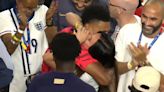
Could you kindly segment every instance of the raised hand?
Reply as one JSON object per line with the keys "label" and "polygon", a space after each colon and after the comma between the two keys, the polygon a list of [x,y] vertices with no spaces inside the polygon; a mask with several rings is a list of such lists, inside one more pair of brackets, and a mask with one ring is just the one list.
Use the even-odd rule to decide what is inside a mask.
{"label": "raised hand", "polygon": [[77,32],[74,32],[74,33],[79,41],[80,43],[81,44],[87,40],[89,37],[90,39],[90,35],[89,31],[85,29],[85,28],[81,26],[81,27],[77,29]]}
{"label": "raised hand", "polygon": [[149,52],[149,50],[146,43],[145,46],[141,46],[140,43],[138,47],[136,47],[132,42],[129,46],[129,49],[131,53],[133,60],[134,58],[136,62],[137,61],[139,64],[140,65],[142,66],[146,64],[146,59],[147,61],[146,57]]}
{"label": "raised hand", "polygon": [[58,2],[56,0],[52,0],[51,4],[46,14],[46,23],[51,23],[53,15],[55,14],[58,8]]}
{"label": "raised hand", "polygon": [[23,6],[22,2],[19,2],[19,4],[17,4],[18,16],[19,20],[20,18],[20,23],[19,23],[21,31],[22,30],[24,30],[27,24],[28,20],[28,19],[25,13],[24,14],[25,8]]}

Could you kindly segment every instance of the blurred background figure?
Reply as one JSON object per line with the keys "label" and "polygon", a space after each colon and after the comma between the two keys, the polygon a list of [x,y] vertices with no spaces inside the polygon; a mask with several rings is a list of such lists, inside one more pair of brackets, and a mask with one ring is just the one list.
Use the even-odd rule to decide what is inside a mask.
{"label": "blurred background figure", "polygon": [[[58,4],[59,4],[58,10],[55,16],[54,17],[54,23],[57,28],[58,28],[58,32],[59,31],[64,28],[68,26],[69,26],[69,25],[66,20],[65,17],[67,13],[72,12],[80,16],[81,16],[82,13],[85,8],[91,5],[95,5],[96,4],[101,5],[107,9],[107,0],[58,0]],[[45,3],[45,5],[49,6],[51,1],[53,0],[46,0]]]}

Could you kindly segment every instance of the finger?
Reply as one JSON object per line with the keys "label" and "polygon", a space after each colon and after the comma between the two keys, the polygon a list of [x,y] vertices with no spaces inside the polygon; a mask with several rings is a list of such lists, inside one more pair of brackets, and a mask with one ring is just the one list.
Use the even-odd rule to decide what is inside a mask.
{"label": "finger", "polygon": [[130,43],[131,45],[134,49],[138,49],[132,42]]}
{"label": "finger", "polygon": [[53,10],[57,8],[58,6],[58,1],[56,0],[52,0],[50,7],[50,9],[54,9]]}
{"label": "finger", "polygon": [[144,51],[147,55],[149,53],[148,44],[147,42],[144,47]]}
{"label": "finger", "polygon": [[129,46],[128,44],[128,46],[132,54],[136,54],[137,52],[137,50],[135,49],[137,49],[135,45],[132,43],[131,42]]}
{"label": "finger", "polygon": [[148,50],[148,44],[147,42],[144,46],[144,49],[147,50]]}

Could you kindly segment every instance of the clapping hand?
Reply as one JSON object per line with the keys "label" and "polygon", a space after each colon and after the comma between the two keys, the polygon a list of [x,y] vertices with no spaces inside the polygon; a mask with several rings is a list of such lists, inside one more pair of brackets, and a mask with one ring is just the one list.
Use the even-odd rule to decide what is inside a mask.
{"label": "clapping hand", "polygon": [[141,46],[139,43],[138,47],[136,46],[132,43],[129,45],[129,49],[131,53],[133,59],[138,62],[139,65],[142,66],[146,64],[147,63],[146,60],[148,59],[146,59],[148,52],[149,54],[149,50],[146,43],[144,46]]}

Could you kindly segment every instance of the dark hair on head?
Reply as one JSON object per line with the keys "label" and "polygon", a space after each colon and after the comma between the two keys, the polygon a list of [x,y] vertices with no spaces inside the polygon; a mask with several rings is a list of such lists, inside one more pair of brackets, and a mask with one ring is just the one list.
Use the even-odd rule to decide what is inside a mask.
{"label": "dark hair on head", "polygon": [[63,33],[58,33],[54,38],[52,41],[52,47],[53,55],[56,60],[65,61],[74,61],[77,56],[78,56],[81,51],[80,43],[79,42],[75,35],[67,33],[65,33],[61,32]]}
{"label": "dark hair on head", "polygon": [[85,24],[95,20],[109,22],[110,20],[109,11],[102,6],[100,5],[91,5],[86,8],[84,10],[81,17],[82,18],[82,22],[85,26]]}
{"label": "dark hair on head", "polygon": [[89,48],[89,52],[93,58],[97,59],[104,67],[109,68],[114,68],[115,66],[115,57],[114,59],[115,51],[115,47],[113,42],[108,36],[106,33],[101,33],[101,38],[93,45]]}

